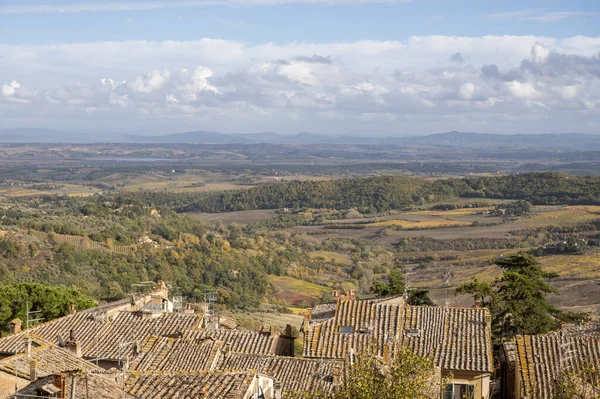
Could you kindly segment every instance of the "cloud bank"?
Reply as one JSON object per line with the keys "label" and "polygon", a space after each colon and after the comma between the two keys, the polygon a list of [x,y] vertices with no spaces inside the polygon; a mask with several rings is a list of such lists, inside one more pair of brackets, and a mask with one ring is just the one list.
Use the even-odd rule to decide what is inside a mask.
{"label": "cloud bank", "polygon": [[576,37],[565,39],[529,36],[495,36],[473,37],[428,36],[413,37],[406,41],[363,41],[344,43],[301,43],[248,45],[238,42],[210,39],[154,42],[144,41],[43,45],[0,45],[0,118],[9,126],[46,126],[58,128],[169,131],[188,129],[212,129],[236,132],[270,130],[289,132],[308,130],[327,133],[354,133],[413,134],[457,129],[497,132],[556,132],[565,131],[600,132],[600,38]]}

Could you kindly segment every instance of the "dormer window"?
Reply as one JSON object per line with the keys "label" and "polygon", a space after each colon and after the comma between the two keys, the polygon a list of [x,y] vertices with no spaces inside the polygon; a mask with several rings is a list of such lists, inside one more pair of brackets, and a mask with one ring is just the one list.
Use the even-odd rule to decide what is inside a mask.
{"label": "dormer window", "polygon": [[367,327],[364,326],[359,328],[358,332],[362,334],[368,334],[370,331],[368,327]]}
{"label": "dormer window", "polygon": [[338,331],[339,331],[340,334],[351,334],[355,331],[354,330],[352,326],[340,326]]}

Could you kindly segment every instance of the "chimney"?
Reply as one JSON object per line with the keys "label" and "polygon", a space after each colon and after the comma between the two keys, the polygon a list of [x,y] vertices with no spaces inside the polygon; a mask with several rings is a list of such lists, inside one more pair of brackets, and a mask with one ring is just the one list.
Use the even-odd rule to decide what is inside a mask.
{"label": "chimney", "polygon": [[31,358],[31,354],[32,344],[30,337],[27,337],[26,342],[26,356],[27,358]]}
{"label": "chimney", "polygon": [[272,337],[278,336],[277,335],[277,333],[276,326],[273,325],[269,327],[270,335]]}
{"label": "chimney", "polygon": [[476,298],[478,299],[475,299],[474,304],[474,308],[481,308],[482,300],[480,298]]}
{"label": "chimney", "polygon": [[356,291],[352,289],[349,289],[347,292],[348,299],[350,300],[354,300],[356,296]]}
{"label": "chimney", "polygon": [[208,314],[209,312],[209,304],[205,302],[201,304],[201,309],[204,314]]}
{"label": "chimney", "polygon": [[73,329],[71,329],[69,339],[65,342],[64,347],[64,349],[72,353],[73,354],[77,357],[81,358],[82,356],[82,352],[80,343],[76,340],[75,333]]}
{"label": "chimney", "polygon": [[333,383],[334,386],[338,386],[341,385],[342,379],[342,368],[340,364],[334,364],[333,367],[332,371]]}
{"label": "chimney", "polygon": [[167,286],[165,282],[163,280],[159,280],[157,284],[157,293],[161,295],[162,297],[167,298],[168,298],[169,291]]}
{"label": "chimney", "polygon": [[340,297],[340,291],[338,290],[332,290],[331,297],[332,295],[333,300],[338,301]]}
{"label": "chimney", "polygon": [[30,382],[34,382],[37,381],[37,363],[35,360],[31,359],[30,360],[29,364],[30,368]]}
{"label": "chimney", "polygon": [[75,314],[76,312],[76,304],[69,304],[68,309],[68,314],[71,315]]}
{"label": "chimney", "polygon": [[277,382],[274,382],[274,399],[282,399],[282,387],[280,382],[279,381],[275,381]]}
{"label": "chimney", "polygon": [[61,390],[58,394],[58,398],[63,399],[67,398],[66,397],[66,377],[67,377],[66,373],[60,373],[54,375],[54,386]]}
{"label": "chimney", "polygon": [[16,318],[10,322],[9,325],[10,325],[9,330],[11,334],[17,334],[21,332],[22,321],[20,319]]}

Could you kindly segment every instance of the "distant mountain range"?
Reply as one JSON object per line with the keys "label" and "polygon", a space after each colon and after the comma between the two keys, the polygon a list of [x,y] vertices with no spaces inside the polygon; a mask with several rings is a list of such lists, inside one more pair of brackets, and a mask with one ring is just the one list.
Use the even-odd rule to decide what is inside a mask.
{"label": "distant mountain range", "polygon": [[480,149],[507,148],[573,150],[600,150],[600,135],[570,133],[566,134],[499,134],[451,132],[421,136],[391,137],[331,136],[315,134],[306,132],[293,135],[285,135],[271,132],[259,133],[233,134],[205,131],[178,133],[159,136],[150,136],[119,133],[110,133],[80,134],[49,129],[27,128],[23,129],[0,129],[0,143],[71,143],[75,144],[94,143],[115,143],[214,144],[218,145],[239,144],[313,145],[322,144],[349,145],[377,145],[454,147]]}

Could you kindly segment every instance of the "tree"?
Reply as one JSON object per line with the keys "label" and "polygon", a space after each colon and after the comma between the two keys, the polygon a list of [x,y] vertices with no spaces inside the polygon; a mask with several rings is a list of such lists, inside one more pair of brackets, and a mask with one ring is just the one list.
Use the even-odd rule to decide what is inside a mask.
{"label": "tree", "polygon": [[[67,314],[69,305],[74,304],[78,310],[82,310],[92,307],[96,305],[92,299],[76,290],[67,288],[57,287],[33,283],[20,283],[18,284],[2,285],[2,289],[0,289],[0,334],[7,331],[9,321],[15,318],[26,319],[25,311],[40,311],[35,315],[41,317],[45,321],[49,321]],[[28,309],[25,308],[29,305]]]}
{"label": "tree", "polygon": [[416,289],[409,289],[408,292],[409,297],[408,301],[410,305],[415,306],[436,306],[429,296],[429,291],[424,289],[420,289],[414,288]]}
{"label": "tree", "polygon": [[387,364],[376,357],[367,355],[359,357],[356,363],[348,368],[344,381],[334,393],[310,392],[294,393],[289,396],[295,399],[436,399],[440,397],[444,383],[439,373],[434,366],[433,358],[427,357],[422,357],[415,354],[409,349],[401,348]]}
{"label": "tree", "polygon": [[471,294],[475,300],[482,300],[489,307],[492,314],[492,326],[496,339],[503,337],[510,338],[517,334],[541,334],[557,329],[560,325],[560,321],[587,319],[589,315],[578,313],[562,312],[548,302],[547,294],[559,294],[558,290],[544,280],[556,277],[557,274],[544,272],[536,258],[526,253],[521,252],[512,256],[499,259],[494,263],[504,270],[502,276],[495,280],[493,284],[474,279],[470,282],[460,286],[455,290],[455,294]]}
{"label": "tree", "polygon": [[525,334],[539,334],[548,332],[558,327],[555,316],[561,312],[547,301],[547,295],[551,293],[558,294],[559,291],[543,280],[557,276],[544,272],[539,263],[533,256],[522,252],[507,258],[498,260],[494,262],[504,270],[502,277],[495,283],[497,299],[495,319],[497,327],[501,328],[505,319],[510,317],[511,324],[507,332],[511,335],[518,332]]}
{"label": "tree", "polygon": [[462,294],[468,294],[472,296],[475,301],[481,301],[481,306],[486,306],[486,298],[490,298],[490,303],[495,295],[494,287],[488,282],[483,281],[473,277],[471,281],[460,286],[454,292],[455,296]]}
{"label": "tree", "polygon": [[405,278],[403,274],[400,270],[393,270],[387,277],[386,281],[374,281],[370,290],[374,293],[379,296],[386,296],[399,295],[405,293],[406,283]]}

